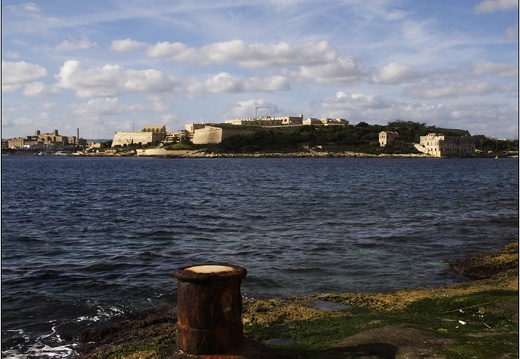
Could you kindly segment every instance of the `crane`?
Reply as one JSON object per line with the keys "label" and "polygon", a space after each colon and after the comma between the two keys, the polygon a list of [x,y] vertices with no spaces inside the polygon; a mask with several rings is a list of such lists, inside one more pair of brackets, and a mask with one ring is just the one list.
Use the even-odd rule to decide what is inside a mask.
{"label": "crane", "polygon": [[255,119],[259,118],[257,116],[257,110],[260,108],[271,108],[268,106],[259,106],[256,102],[255,105]]}

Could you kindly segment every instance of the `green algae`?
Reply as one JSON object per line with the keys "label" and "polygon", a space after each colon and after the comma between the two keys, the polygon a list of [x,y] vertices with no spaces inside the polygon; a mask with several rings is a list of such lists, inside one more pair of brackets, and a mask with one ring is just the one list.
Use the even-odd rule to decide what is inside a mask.
{"label": "green algae", "polygon": [[163,352],[171,352],[170,348],[172,348],[175,344],[174,338],[161,341],[126,343],[116,347],[97,357],[104,359],[127,359],[136,358],[140,359],[161,357]]}
{"label": "green algae", "polygon": [[[469,258],[462,266],[466,271],[492,274],[488,279],[468,282],[439,288],[413,289],[384,293],[329,294],[265,300],[245,299],[243,312],[244,334],[246,340],[265,344],[266,357],[271,358],[395,358],[398,352],[400,357],[470,358],[518,358],[518,243],[513,243],[497,253]],[[84,358],[171,358],[175,350],[174,316],[170,309],[163,309],[136,322],[130,322],[116,330],[111,329],[95,332],[95,340],[110,337],[98,351],[81,356]],[[318,309],[313,305],[317,302],[326,301],[347,305],[346,309],[329,311]],[[147,333],[146,340],[142,333]]]}
{"label": "green algae", "polygon": [[[421,333],[425,333],[439,341],[444,341],[449,344],[447,348],[438,352],[450,358],[474,357],[479,358],[491,358],[506,354],[514,356],[518,349],[518,291],[510,290],[492,290],[456,296],[426,298],[415,301],[401,309],[381,310],[366,308],[354,308],[350,310],[326,313],[321,317],[313,319],[295,320],[281,320],[268,326],[260,324],[252,324],[245,329],[245,337],[258,341],[265,341],[271,338],[293,339],[294,345],[283,345],[285,349],[301,350],[306,351],[325,350],[329,348],[342,346],[343,339],[375,328],[392,327],[396,332],[401,328],[413,328]],[[399,345],[390,341],[389,345]]]}

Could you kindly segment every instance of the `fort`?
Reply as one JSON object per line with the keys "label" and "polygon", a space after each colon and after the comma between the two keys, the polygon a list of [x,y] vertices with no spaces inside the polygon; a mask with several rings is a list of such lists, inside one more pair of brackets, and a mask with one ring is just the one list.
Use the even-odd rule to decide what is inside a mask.
{"label": "fort", "polygon": [[[175,131],[167,131],[165,124],[149,124],[142,127],[141,131],[116,131],[112,141],[86,143],[85,139],[80,138],[78,128],[76,136],[62,136],[55,130],[51,133],[42,133],[38,130],[34,135],[15,138],[2,141],[2,148],[18,154],[46,153],[117,155],[162,156],[183,156],[196,157],[217,155],[197,150],[201,147],[181,146],[173,149],[170,145],[184,141],[197,145],[218,144],[233,136],[251,136],[263,131],[290,132],[309,126],[326,128],[330,126],[343,127],[342,133],[343,139],[353,132],[347,129],[366,128],[367,124],[350,125],[349,120],[338,118],[306,118],[302,114],[294,116],[239,118],[220,123],[186,123],[183,129]],[[498,156],[498,140],[495,141],[494,151],[489,151],[489,144],[485,152],[476,148],[476,138],[480,138],[481,147],[485,136],[472,137],[466,130],[441,129],[431,125],[428,130],[433,131],[419,138],[419,143],[415,143],[409,133],[403,134],[406,141],[402,139],[399,130],[399,120],[396,125],[384,127],[379,133],[375,132],[370,135],[371,146],[383,148],[375,154],[384,156],[399,155],[438,157],[451,157]],[[341,150],[341,146],[331,152],[326,149],[332,146],[334,137],[330,137],[329,143],[303,144],[301,149],[295,148],[293,155],[305,157],[342,156],[370,156],[351,146]],[[506,151],[505,156],[518,155],[516,151]],[[231,154],[219,153],[218,155],[226,157]],[[113,149],[105,149],[109,145]],[[368,137],[364,136],[365,144]],[[372,141],[373,135],[376,141]]]}
{"label": "fort", "polygon": [[[266,116],[254,118],[242,118],[226,121],[225,124],[189,124],[185,125],[185,130],[189,133],[191,141],[195,144],[202,144],[219,143],[231,136],[252,134],[257,131],[245,127],[261,129],[268,129],[280,131],[294,129],[302,126],[313,125],[329,126],[336,125],[349,125],[348,121],[344,119],[340,119],[322,118],[324,119],[310,118],[304,120],[302,113],[298,116],[290,116],[274,117]],[[231,128],[236,125],[239,128]]]}
{"label": "fort", "polygon": [[145,125],[141,132],[115,132],[114,138],[112,143],[112,147],[118,146],[122,146],[132,144],[145,144],[149,143],[153,144],[157,144],[163,141],[166,137],[166,127],[163,125]]}
{"label": "fort", "polygon": [[224,123],[190,123],[185,125],[183,130],[172,132],[167,132],[165,125],[145,125],[140,132],[115,132],[112,144],[112,147],[134,144],[149,144],[156,145],[162,142],[169,142],[177,140],[188,139],[194,144],[217,144],[232,136],[254,134],[257,130],[267,128],[278,131],[309,125],[316,125],[327,126],[340,125],[344,126],[349,124],[348,120],[343,119],[321,118],[323,119],[311,118],[304,120],[301,113],[299,116],[291,116],[273,117],[267,116],[252,118],[241,118],[227,121]]}

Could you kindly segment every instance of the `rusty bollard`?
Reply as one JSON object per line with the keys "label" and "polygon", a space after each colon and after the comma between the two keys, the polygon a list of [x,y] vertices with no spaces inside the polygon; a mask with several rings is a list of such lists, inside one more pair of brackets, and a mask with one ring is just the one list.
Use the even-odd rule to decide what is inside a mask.
{"label": "rusty bollard", "polygon": [[247,275],[246,269],[235,265],[221,264],[205,264],[177,269],[174,273],[174,277],[178,280],[178,311],[177,334],[177,345],[179,349],[188,354],[224,354],[238,350],[243,344],[243,326],[241,318],[242,300],[240,289],[241,280]]}

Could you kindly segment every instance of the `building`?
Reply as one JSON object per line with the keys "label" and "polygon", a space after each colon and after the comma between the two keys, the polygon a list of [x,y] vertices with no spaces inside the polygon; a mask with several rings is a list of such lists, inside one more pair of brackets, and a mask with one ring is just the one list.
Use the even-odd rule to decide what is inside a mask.
{"label": "building", "polygon": [[381,131],[379,134],[379,141],[380,147],[393,146],[395,146],[401,144],[401,139],[400,141],[399,133],[394,131]]}
{"label": "building", "polygon": [[347,120],[343,119],[321,118],[323,119],[311,118],[309,118],[303,121],[303,125],[321,125],[325,126],[338,125],[348,125],[349,123]]}
{"label": "building", "polygon": [[420,137],[420,144],[414,146],[420,151],[435,157],[465,157],[474,155],[475,151],[475,143],[473,138],[468,133],[463,136],[448,136],[441,133],[429,133],[428,135]]}
{"label": "building", "polygon": [[291,116],[279,117],[270,117],[268,116],[256,118],[238,119],[226,121],[227,124],[235,125],[248,126],[266,127],[275,126],[289,126],[287,125],[295,126],[299,126],[303,125],[303,115],[295,117]]}
{"label": "building", "polygon": [[[250,135],[255,133],[259,128],[272,129],[278,131],[286,130],[290,131],[298,127],[310,124],[317,124],[326,126],[335,125],[348,125],[348,121],[344,119],[331,119],[331,118],[303,120],[303,115],[301,114],[298,116],[293,116],[271,117],[267,116],[255,118],[245,118],[226,121],[224,124],[186,124],[185,129],[189,134],[190,140],[195,144],[216,144],[221,142],[228,137],[239,135]],[[243,127],[251,127],[249,129]],[[237,126],[237,128],[232,127]]]}
{"label": "building", "polygon": [[54,130],[52,133],[41,133],[40,130],[35,131],[35,135],[15,138],[7,140],[7,148],[14,149],[46,150],[54,151],[63,150],[74,150],[80,148],[85,148],[87,145],[87,140],[79,138],[79,128],[76,131],[76,136],[64,136],[59,134],[58,130]]}
{"label": "building", "polygon": [[164,142],[178,142],[184,140],[190,140],[190,135],[189,131],[185,130],[178,130],[180,131],[167,132],[166,136],[165,137]]}
{"label": "building", "polygon": [[144,145],[149,143],[152,144],[157,144],[165,140],[167,133],[165,125],[145,125],[141,131],[142,132],[115,132],[114,138],[112,143],[112,147],[119,146],[134,144],[140,144]]}

